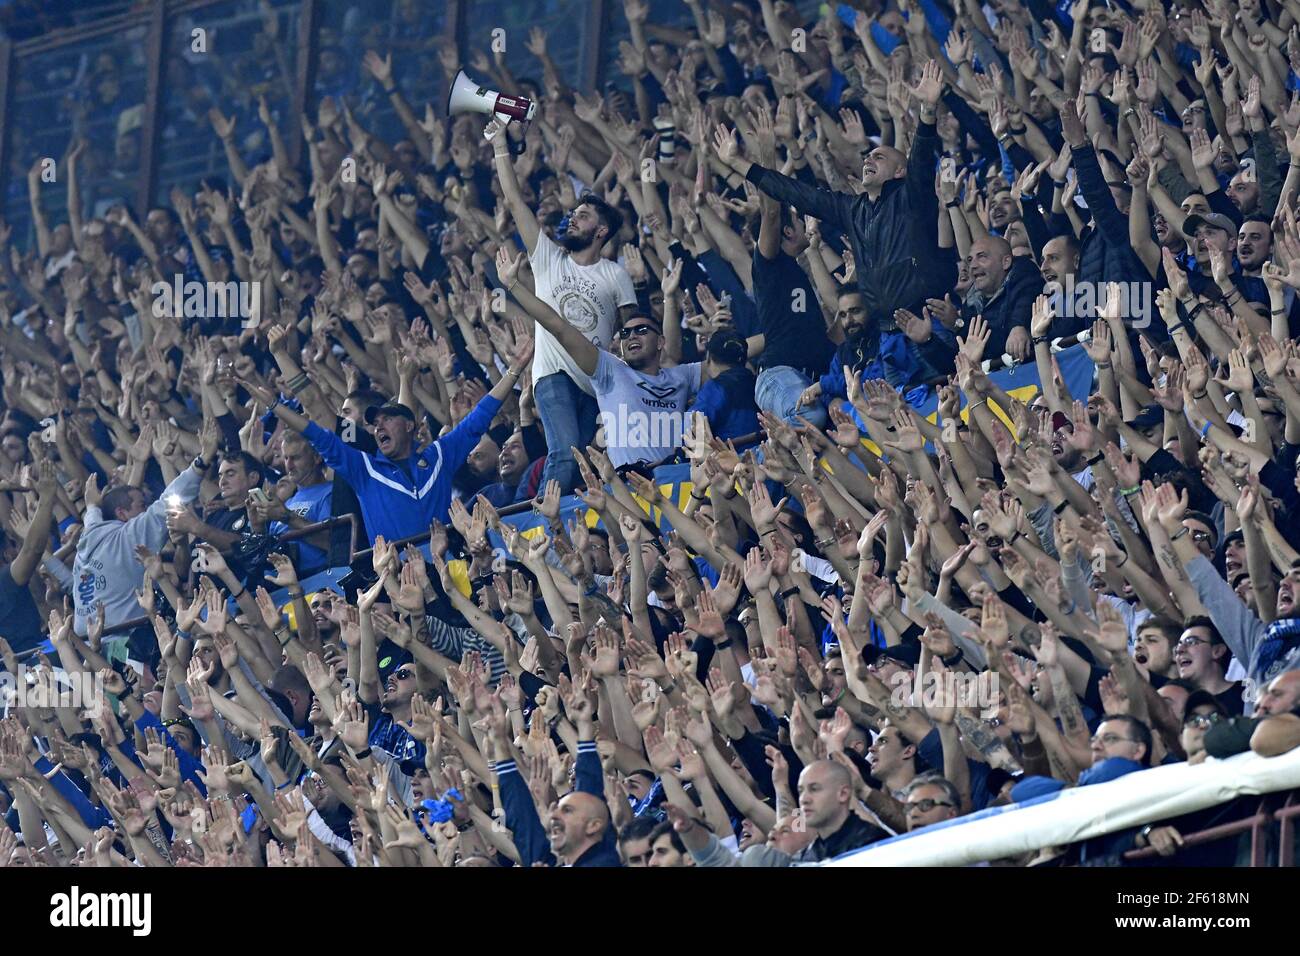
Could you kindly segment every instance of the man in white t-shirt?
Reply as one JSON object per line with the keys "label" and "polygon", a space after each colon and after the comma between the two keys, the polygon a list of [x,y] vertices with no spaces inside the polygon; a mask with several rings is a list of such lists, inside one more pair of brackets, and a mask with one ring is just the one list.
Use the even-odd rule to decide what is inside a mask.
{"label": "man in white t-shirt", "polygon": [[[608,349],[615,330],[636,308],[636,298],[630,277],[621,265],[602,256],[603,246],[618,233],[623,220],[619,212],[596,196],[584,196],[571,211],[566,232],[559,244],[541,232],[535,213],[522,201],[505,131],[508,121],[495,117],[485,126],[484,137],[493,143],[496,169],[507,205],[530,258],[537,297],[598,349]],[[554,478],[565,495],[577,485],[579,475],[570,448],[587,446],[596,432],[597,404],[591,380],[552,333],[539,323],[536,329],[536,348],[532,372],[535,402],[547,440],[548,454],[541,485]]]}
{"label": "man in white t-shirt", "polygon": [[504,247],[496,256],[499,280],[541,327],[553,333],[584,374],[589,375],[598,400],[607,453],[615,468],[640,463],[654,465],[673,455],[680,446],[688,415],[687,409],[703,383],[702,362],[662,367],[665,339],[656,319],[635,313],[622,322],[616,335],[620,355],[616,355],[591,343],[517,279],[524,256],[512,257]]}

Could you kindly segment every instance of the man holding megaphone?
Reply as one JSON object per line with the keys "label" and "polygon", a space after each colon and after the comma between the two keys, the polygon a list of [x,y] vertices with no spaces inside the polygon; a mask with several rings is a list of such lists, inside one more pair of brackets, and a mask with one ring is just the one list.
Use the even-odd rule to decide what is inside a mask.
{"label": "man holding megaphone", "polygon": [[[630,277],[620,264],[603,256],[603,247],[620,232],[623,217],[617,210],[593,194],[584,195],[569,213],[567,228],[559,243],[541,232],[536,215],[522,200],[507,140],[507,127],[511,117],[498,114],[486,125],[484,137],[493,144],[495,166],[505,201],[528,253],[535,282],[535,294],[599,348],[608,350],[615,329],[636,310],[636,296]],[[570,447],[585,447],[594,437],[599,409],[591,381],[553,335],[539,324],[536,328],[536,350],[533,367],[534,396],[549,449],[541,485],[554,478],[566,495],[578,484],[579,474]]]}

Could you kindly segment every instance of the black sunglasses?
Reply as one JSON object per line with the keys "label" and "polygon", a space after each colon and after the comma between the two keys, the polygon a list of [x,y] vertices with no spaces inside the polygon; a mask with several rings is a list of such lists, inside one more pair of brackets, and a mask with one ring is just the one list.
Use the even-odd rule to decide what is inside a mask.
{"label": "black sunglasses", "polygon": [[646,324],[641,324],[628,328],[623,328],[618,330],[615,337],[620,340],[624,340],[634,335],[643,336],[650,334],[657,334],[657,330],[653,326]]}

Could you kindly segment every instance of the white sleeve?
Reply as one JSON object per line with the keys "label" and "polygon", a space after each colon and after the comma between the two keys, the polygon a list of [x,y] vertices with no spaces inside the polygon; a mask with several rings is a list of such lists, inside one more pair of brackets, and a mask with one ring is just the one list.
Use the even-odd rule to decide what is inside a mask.
{"label": "white sleeve", "polygon": [[45,558],[42,562],[42,566],[54,577],[64,591],[70,590],[72,585],[73,577],[71,572],[64,563],[51,556]]}
{"label": "white sleeve", "polygon": [[544,231],[539,228],[537,241],[535,247],[529,254],[529,260],[535,274],[547,272],[552,268],[560,251],[558,246]]}

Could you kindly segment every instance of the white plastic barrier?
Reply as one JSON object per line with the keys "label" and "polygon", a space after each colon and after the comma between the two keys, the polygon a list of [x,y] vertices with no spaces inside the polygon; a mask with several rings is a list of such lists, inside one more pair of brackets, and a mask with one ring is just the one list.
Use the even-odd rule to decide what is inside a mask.
{"label": "white plastic barrier", "polygon": [[962,866],[1019,855],[1049,846],[1061,846],[1122,830],[1172,818],[1229,801],[1237,797],[1300,788],[1300,747],[1280,756],[1266,759],[1250,752],[1193,766],[1184,763],[1162,766],[1116,779],[1107,783],[1066,790],[1022,804],[998,807],[884,841],[824,864],[828,866]]}

